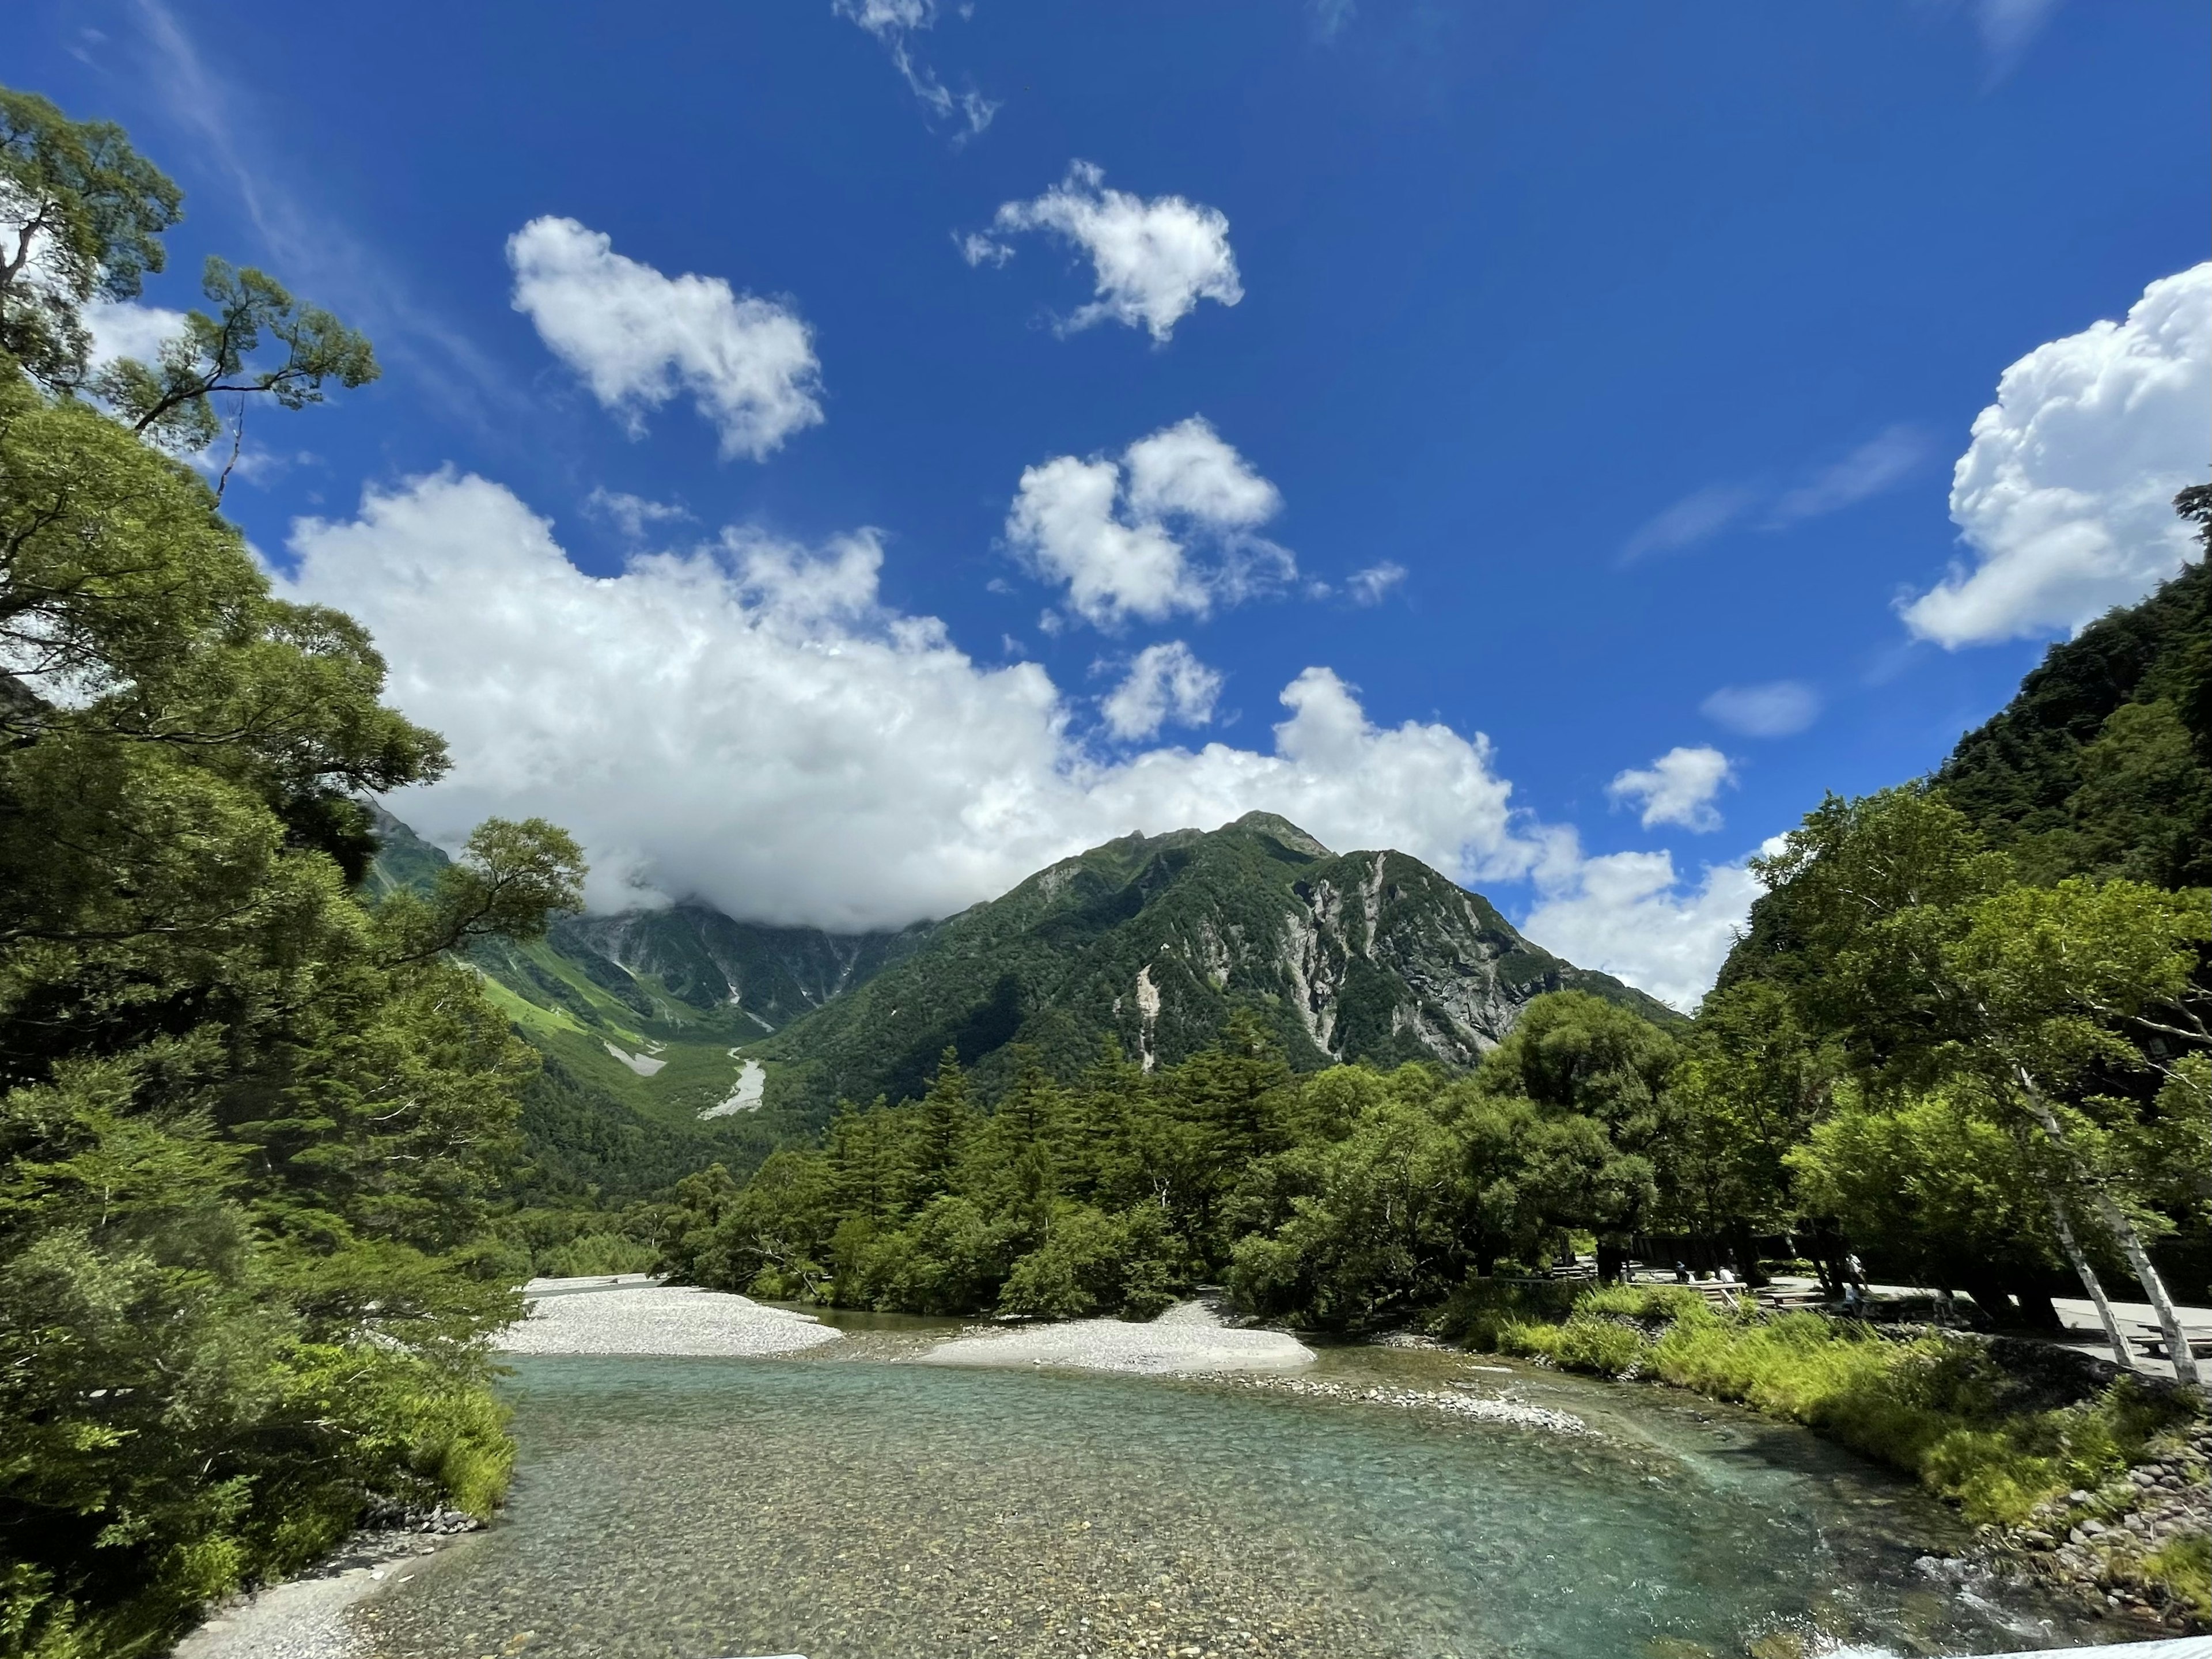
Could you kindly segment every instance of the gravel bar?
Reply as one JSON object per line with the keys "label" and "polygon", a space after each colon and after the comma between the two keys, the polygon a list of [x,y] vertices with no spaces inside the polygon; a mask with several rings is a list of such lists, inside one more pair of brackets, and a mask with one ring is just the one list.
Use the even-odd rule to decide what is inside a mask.
{"label": "gravel bar", "polygon": [[622,1355],[687,1357],[750,1357],[799,1352],[840,1340],[842,1333],[808,1315],[765,1305],[742,1296],[689,1288],[639,1284],[579,1293],[533,1296],[527,1318],[503,1332],[493,1344],[500,1352],[542,1355]]}
{"label": "gravel bar", "polygon": [[923,1356],[920,1364],[1008,1367],[1032,1366],[1152,1375],[1291,1370],[1311,1364],[1315,1352],[1285,1332],[1227,1328],[1207,1302],[1192,1301],[1176,1304],[1152,1322],[1138,1323],[1101,1318],[1018,1328],[974,1327]]}

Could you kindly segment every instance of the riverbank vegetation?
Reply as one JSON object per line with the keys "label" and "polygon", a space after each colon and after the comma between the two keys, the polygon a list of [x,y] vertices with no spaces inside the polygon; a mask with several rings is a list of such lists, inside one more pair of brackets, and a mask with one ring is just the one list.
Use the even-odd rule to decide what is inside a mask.
{"label": "riverbank vegetation", "polygon": [[432,893],[368,908],[357,890],[375,845],[357,796],[430,780],[446,765],[440,739],[380,704],[384,665],[351,618],[277,601],[203,472],[178,456],[204,448],[238,398],[297,406],[374,375],[368,343],[257,272],[209,262],[208,302],[150,362],[91,366],[82,308],[97,295],[125,300],[157,270],[179,194],[112,126],[70,123],[43,99],[0,91],[0,1652],[49,1659],[160,1652],[207,1599],[313,1560],[372,1508],[490,1510],[511,1458],[482,1340],[518,1312],[517,1263],[489,1224],[514,1140],[518,1088],[536,1061],[453,955],[483,936],[531,933],[576,901],[582,870],[574,842],[544,822],[484,823]]}

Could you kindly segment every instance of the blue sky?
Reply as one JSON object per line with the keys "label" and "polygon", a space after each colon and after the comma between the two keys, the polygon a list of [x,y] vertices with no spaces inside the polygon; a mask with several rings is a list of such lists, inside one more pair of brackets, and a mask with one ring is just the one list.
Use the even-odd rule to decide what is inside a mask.
{"label": "blue sky", "polygon": [[[185,307],[204,253],[259,264],[371,332],[386,368],[378,386],[298,416],[248,416],[249,473],[228,503],[295,592],[361,610],[394,658],[396,697],[456,737],[454,780],[399,810],[450,836],[476,811],[544,810],[580,823],[602,865],[599,902],[700,893],[742,913],[860,926],[967,902],[1086,839],[1228,807],[1276,806],[1338,843],[1386,838],[1477,884],[1564,953],[1693,1000],[1748,889],[1732,866],[1831,791],[1864,792],[1928,769],[2072,622],[2143,592],[2179,555],[2138,497],[2212,456],[2212,410],[2197,394],[2205,284],[2143,299],[2208,258],[2208,12],[2193,0],[1583,6],[1548,3],[927,4],[288,8],[22,0],[0,21],[1,79],[122,124],[187,190],[187,217],[148,306]],[[2101,553],[2071,555],[2021,516],[2020,491],[2067,487]],[[1953,472],[2007,369],[2043,347],[1978,452],[1989,486],[1954,512]],[[1139,236],[1125,304],[1169,323],[1099,316],[1096,248]],[[534,247],[539,301],[520,310],[509,237],[550,217]],[[2102,410],[2077,390],[2141,371],[2149,391]],[[625,531],[614,495],[680,508]],[[1954,599],[1904,614],[1958,565]]]}

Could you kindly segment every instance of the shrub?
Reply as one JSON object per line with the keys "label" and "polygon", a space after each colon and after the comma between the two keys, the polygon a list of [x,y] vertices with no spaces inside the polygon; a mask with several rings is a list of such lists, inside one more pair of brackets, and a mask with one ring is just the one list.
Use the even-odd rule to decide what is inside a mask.
{"label": "shrub", "polygon": [[653,1267],[659,1254],[656,1248],[618,1233],[601,1231],[586,1234],[569,1242],[538,1253],[535,1264],[537,1273],[545,1277],[580,1277],[641,1273]]}

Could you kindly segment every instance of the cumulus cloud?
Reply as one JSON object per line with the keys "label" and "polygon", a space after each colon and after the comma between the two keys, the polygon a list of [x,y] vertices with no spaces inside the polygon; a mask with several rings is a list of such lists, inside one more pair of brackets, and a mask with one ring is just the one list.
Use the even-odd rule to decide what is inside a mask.
{"label": "cumulus cloud", "polygon": [[1900,609],[1911,632],[1950,649],[2081,627],[2112,606],[2133,602],[2182,566],[2195,544],[2170,507],[2174,493],[2204,478],[2212,452],[2212,261],[2151,283],[2123,322],[2099,321],[2083,331],[2041,345],[2003,372],[1996,400],[1973,421],[1972,443],[1955,465],[1949,510],[1976,559]]}
{"label": "cumulus cloud", "polygon": [[1109,732],[1124,741],[1152,738],[1169,721],[1190,727],[1209,723],[1224,683],[1221,676],[1201,662],[1183,641],[1177,641],[1149,646],[1137,654],[1122,682],[1102,702],[1101,711]]}
{"label": "cumulus cloud", "polygon": [[[1686,890],[1668,852],[1614,854],[1575,862],[1564,878],[1552,884],[1522,926],[1529,939],[1580,966],[1612,973],[1685,1012],[1692,1012],[1711,985],[1729,951],[1746,924],[1751,904],[1764,889],[1741,861],[1707,867],[1698,884]],[[1776,840],[1761,850],[1779,851]]]}
{"label": "cumulus cloud", "polygon": [[369,625],[390,664],[392,700],[447,736],[457,764],[447,780],[393,799],[400,816],[449,843],[486,813],[544,813],[574,828],[594,857],[593,902],[603,908],[695,894],[751,919],[849,927],[890,925],[962,908],[1066,854],[1127,832],[1219,824],[1255,808],[1282,812],[1334,846],[1398,848],[1468,881],[1525,877],[1546,853],[1543,835],[1516,819],[1486,739],[1436,724],[1374,725],[1352,689],[1326,667],[1308,668],[1285,688],[1270,752],[1210,743],[1200,751],[1157,748],[1105,763],[1071,735],[1069,708],[1036,664],[983,667],[954,647],[939,621],[886,611],[876,589],[882,550],[866,532],[812,550],[732,532],[687,552],[639,556],[617,577],[587,577],[568,559],[545,521],[497,483],[447,472],[366,495],[356,518],[295,526],[295,573],[276,581],[283,597],[343,606]]}
{"label": "cumulus cloud", "polygon": [[1281,495],[1201,417],[1193,416],[1132,443],[1120,458],[1061,456],[1024,470],[1006,523],[1007,541],[1042,579],[1066,586],[1068,605],[1097,627],[1116,628],[1132,615],[1156,622],[1176,612],[1206,616],[1216,601],[1231,604],[1285,582],[1296,574],[1291,554],[1255,532],[1281,508]]}
{"label": "cumulus cloud", "polygon": [[1640,806],[1640,822],[1646,830],[1670,823],[1702,833],[1719,829],[1723,817],[1712,804],[1721,787],[1734,781],[1731,764],[1722,752],[1708,746],[1677,747],[1655,760],[1649,769],[1623,770],[1607,785],[1607,795],[1616,803]]}
{"label": "cumulus cloud", "polygon": [[[1396,848],[1471,885],[1535,880],[1543,897],[1528,925],[1543,943],[1681,1002],[1704,988],[1737,905],[1718,875],[1680,891],[1663,854],[1582,860],[1572,833],[1516,810],[1487,739],[1435,723],[1375,724],[1354,689],[1326,666],[1308,667],[1286,686],[1268,746],[1148,749],[1105,760],[1079,740],[1067,702],[1036,664],[983,666],[957,648],[939,620],[890,611],[878,595],[881,544],[865,531],[811,548],[729,532],[682,552],[636,556],[617,576],[586,576],[564,554],[546,522],[498,483],[447,471],[367,495],[351,520],[295,523],[281,597],[343,606],[369,625],[391,666],[391,700],[447,736],[456,765],[440,782],[392,798],[401,817],[450,846],[486,814],[545,814],[579,834],[594,865],[589,901],[601,910],[698,896],[746,919],[842,928],[892,926],[965,908],[1061,857],[1125,833],[1218,825],[1254,809],[1280,812],[1337,848]],[[1167,717],[1194,717],[1204,702],[1203,665],[1155,656]]]}
{"label": "cumulus cloud", "polygon": [[135,302],[97,300],[83,312],[83,319],[92,337],[91,362],[95,368],[121,357],[153,362],[167,342],[185,331],[187,319],[182,312]]}
{"label": "cumulus cloud", "polygon": [[1057,235],[1080,249],[1094,265],[1096,299],[1064,319],[1062,331],[1075,331],[1107,319],[1147,329],[1156,342],[1166,343],[1176,324],[1206,298],[1230,307],[1240,303],[1243,294],[1228,237],[1229,220],[1218,210],[1172,194],[1146,200],[1132,193],[1105,188],[1101,167],[1077,160],[1063,181],[1031,201],[1004,203],[994,216],[992,235],[973,234],[957,239],[969,264],[1004,264],[1014,252],[1007,236],[1036,230]]}
{"label": "cumulus cloud", "polygon": [[1717,724],[1742,735],[1765,738],[1792,735],[1810,726],[1821,711],[1821,701],[1816,690],[1801,681],[1785,680],[1741,686],[1726,686],[1715,690],[1700,705],[1701,712]]}
{"label": "cumulus cloud", "polygon": [[823,421],[818,366],[807,325],[786,304],[734,292],[725,279],[688,274],[674,277],[613,252],[611,239],[571,219],[547,216],[531,221],[508,240],[507,252],[515,279],[513,306],[530,317],[544,343],[583,378],[595,397],[636,435],[643,431],[643,414],[684,393],[720,433],[722,454],[763,459],[794,433]]}
{"label": "cumulus cloud", "polygon": [[1375,606],[1404,580],[1408,574],[1405,567],[1394,562],[1385,561],[1374,566],[1354,572],[1346,581],[1346,591],[1356,605]]}
{"label": "cumulus cloud", "polygon": [[957,95],[913,52],[910,36],[933,27],[939,17],[938,0],[832,0],[834,12],[853,21],[882,44],[915,97],[933,118],[953,120],[959,130],[953,135],[956,145],[987,129],[1000,106],[972,89]]}

